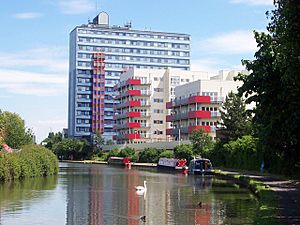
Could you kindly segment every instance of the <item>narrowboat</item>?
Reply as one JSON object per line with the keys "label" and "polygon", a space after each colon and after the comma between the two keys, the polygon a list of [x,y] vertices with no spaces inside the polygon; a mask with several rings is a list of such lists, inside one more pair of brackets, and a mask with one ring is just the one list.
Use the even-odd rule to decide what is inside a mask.
{"label": "narrowboat", "polygon": [[112,156],[111,158],[110,156],[107,162],[108,165],[118,166],[127,167],[131,165],[131,162],[129,158],[127,157],[116,157]]}
{"label": "narrowboat", "polygon": [[201,158],[197,158],[190,161],[189,166],[188,173],[191,174],[212,174],[212,164],[209,159]]}
{"label": "narrowboat", "polygon": [[160,158],[158,162],[157,167],[159,169],[163,169],[172,170],[180,172],[188,169],[187,165],[186,164],[186,159],[167,158]]}

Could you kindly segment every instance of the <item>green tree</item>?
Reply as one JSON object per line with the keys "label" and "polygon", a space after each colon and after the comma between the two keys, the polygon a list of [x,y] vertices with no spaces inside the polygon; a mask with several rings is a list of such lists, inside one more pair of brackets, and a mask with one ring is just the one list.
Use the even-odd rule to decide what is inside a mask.
{"label": "green tree", "polygon": [[56,133],[52,132],[49,132],[48,137],[42,141],[47,144],[44,146],[51,150],[53,150],[54,143],[55,144],[61,141],[62,141],[62,133],[60,132]]}
{"label": "green tree", "polygon": [[193,148],[193,151],[195,155],[199,155],[202,156],[210,150],[212,149],[213,145],[213,141],[212,137],[207,134],[203,129],[197,129],[196,131],[195,129],[190,137],[190,140],[192,144]]}
{"label": "green tree", "polygon": [[243,99],[238,95],[232,92],[230,92],[226,98],[225,102],[223,103],[222,108],[220,111],[221,115],[221,125],[225,128],[222,130],[222,134],[221,141],[225,143],[251,133],[251,118],[247,115],[250,113],[247,113],[246,109],[246,105]]}
{"label": "green tree", "polygon": [[33,143],[32,138],[33,135],[31,130],[26,128],[25,125],[24,121],[18,114],[5,111],[3,113],[0,109],[0,129],[2,138],[2,142],[7,143],[10,147],[15,148],[19,148],[24,145]]}
{"label": "green tree", "polygon": [[106,145],[114,145],[114,141],[109,139],[109,140],[106,141]]}
{"label": "green tree", "polygon": [[[300,103],[299,99],[300,93],[300,78],[299,74],[300,70],[300,5],[298,0],[275,0],[275,10],[267,13],[271,20],[267,28],[270,34],[255,32],[256,41],[259,49],[255,54],[255,58],[253,61],[245,60],[242,62],[251,73],[248,75],[239,75],[237,79],[244,82],[243,86],[239,89],[240,94],[246,95],[246,103],[256,103],[255,115],[253,120],[262,148],[265,159],[265,165],[270,168],[276,170],[276,168],[280,170],[285,169],[285,173],[300,173],[300,131],[299,127],[300,121]],[[281,168],[276,165],[278,161],[282,162]]]}
{"label": "green tree", "polygon": [[159,158],[174,158],[174,152],[169,150],[164,150],[166,151],[161,152],[159,156]]}
{"label": "green tree", "polygon": [[139,162],[146,162],[157,163],[159,159],[159,157],[160,151],[158,149],[154,148],[145,148],[144,150],[139,153]]}
{"label": "green tree", "polygon": [[96,131],[95,135],[93,137],[93,143],[94,151],[97,150],[101,149],[102,147],[105,143],[105,139],[104,139],[99,131]]}
{"label": "green tree", "polygon": [[193,158],[194,154],[192,145],[188,144],[183,144],[176,146],[174,150],[174,154],[175,158],[182,159],[186,159],[188,162]]}
{"label": "green tree", "polygon": [[118,155],[118,156],[123,157],[129,157],[131,158],[135,156],[135,149],[128,147],[124,147],[126,148],[121,149]]}
{"label": "green tree", "polygon": [[61,141],[55,144],[54,143],[53,149],[55,153],[59,158],[70,159],[83,159],[87,157],[91,151],[90,152],[90,147],[88,142],[84,139],[82,140],[78,140],[66,138]]}

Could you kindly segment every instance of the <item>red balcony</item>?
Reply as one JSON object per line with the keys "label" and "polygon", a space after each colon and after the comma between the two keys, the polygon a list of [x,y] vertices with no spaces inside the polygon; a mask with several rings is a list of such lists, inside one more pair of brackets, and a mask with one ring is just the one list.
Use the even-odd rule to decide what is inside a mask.
{"label": "red balcony", "polygon": [[167,110],[168,109],[172,109],[173,107],[173,102],[167,102],[166,105]]}
{"label": "red balcony", "polygon": [[141,91],[139,90],[128,90],[126,93],[126,95],[131,96],[141,96]]}
{"label": "red balcony", "polygon": [[191,96],[193,97],[189,97],[188,100],[188,104],[199,103],[210,103],[210,96]]}
{"label": "red balcony", "polygon": [[166,118],[166,122],[172,122],[174,120],[173,115],[167,115]]}
{"label": "red balcony", "polygon": [[188,118],[211,118],[211,113],[210,111],[198,110],[196,111],[192,111],[188,113]]}
{"label": "red balcony", "polygon": [[141,104],[140,100],[131,100],[133,101],[128,101],[127,106],[133,107],[136,106],[141,106]]}
{"label": "red balcony", "polygon": [[141,84],[141,80],[139,79],[128,79],[126,82],[127,85],[140,85]]}
{"label": "red balcony", "polygon": [[195,130],[202,129],[206,132],[209,133],[211,131],[211,127],[209,126],[189,126],[188,129],[188,133],[190,134]]}
{"label": "red balcony", "polygon": [[127,115],[127,117],[131,117],[129,118],[136,117],[140,117],[141,115],[141,113],[139,112],[128,112]]}
{"label": "red balcony", "polygon": [[170,129],[166,129],[166,135],[172,135],[173,133],[173,129],[171,127]]}
{"label": "red balcony", "polygon": [[131,122],[127,123],[127,126],[125,127],[130,128],[140,128],[140,123],[138,122]]}
{"label": "red balcony", "polygon": [[140,139],[140,134],[130,133],[132,134],[128,134],[124,137],[127,139]]}

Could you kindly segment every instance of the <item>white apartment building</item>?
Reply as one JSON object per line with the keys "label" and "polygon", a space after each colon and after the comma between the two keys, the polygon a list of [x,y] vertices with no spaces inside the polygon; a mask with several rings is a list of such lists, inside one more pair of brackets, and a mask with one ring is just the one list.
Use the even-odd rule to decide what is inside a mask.
{"label": "white apartment building", "polygon": [[120,77],[120,84],[116,85],[116,89],[120,94],[116,99],[121,103],[115,106],[115,117],[116,123],[114,128],[117,134],[114,138],[118,144],[129,143],[141,143],[163,141],[167,141],[166,129],[170,127],[171,124],[166,123],[166,117],[169,113],[169,111],[166,107],[166,103],[174,99],[175,97],[175,87],[198,80],[208,80],[216,75],[215,73],[194,71],[186,71],[174,69],[160,70],[156,69],[133,69],[123,73]]}
{"label": "white apartment building", "polygon": [[[167,108],[171,110],[170,115],[167,116],[167,121],[170,125],[166,132],[170,140],[189,140],[189,137],[195,129],[202,129],[214,138],[216,137],[216,129],[218,121],[220,121],[220,108],[229,92],[237,92],[237,88],[242,85],[242,82],[237,82],[233,80],[233,77],[237,75],[239,71],[220,71],[218,75],[213,76],[206,80],[199,80],[179,86],[175,88],[175,99],[172,101],[167,103]],[[243,71],[245,74],[247,71]]]}

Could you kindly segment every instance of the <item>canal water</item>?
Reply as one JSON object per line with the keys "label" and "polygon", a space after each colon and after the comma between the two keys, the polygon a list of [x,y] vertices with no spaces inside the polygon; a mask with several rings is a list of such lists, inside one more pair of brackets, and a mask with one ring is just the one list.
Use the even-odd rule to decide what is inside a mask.
{"label": "canal water", "polygon": [[[182,174],[166,173],[159,173],[154,169],[129,169],[110,167],[106,165],[76,164],[61,163],[59,175],[50,177],[30,179],[18,182],[8,183],[0,183],[0,225],[103,225],[136,225],[140,224],[165,225],[183,225],[234,224],[253,224],[258,203],[255,197],[250,194],[248,190],[240,187],[228,181],[209,176],[187,176]],[[138,185],[143,185],[143,180],[147,180],[147,191],[143,193],[137,193],[134,187]],[[144,216],[145,222],[140,218]]]}

